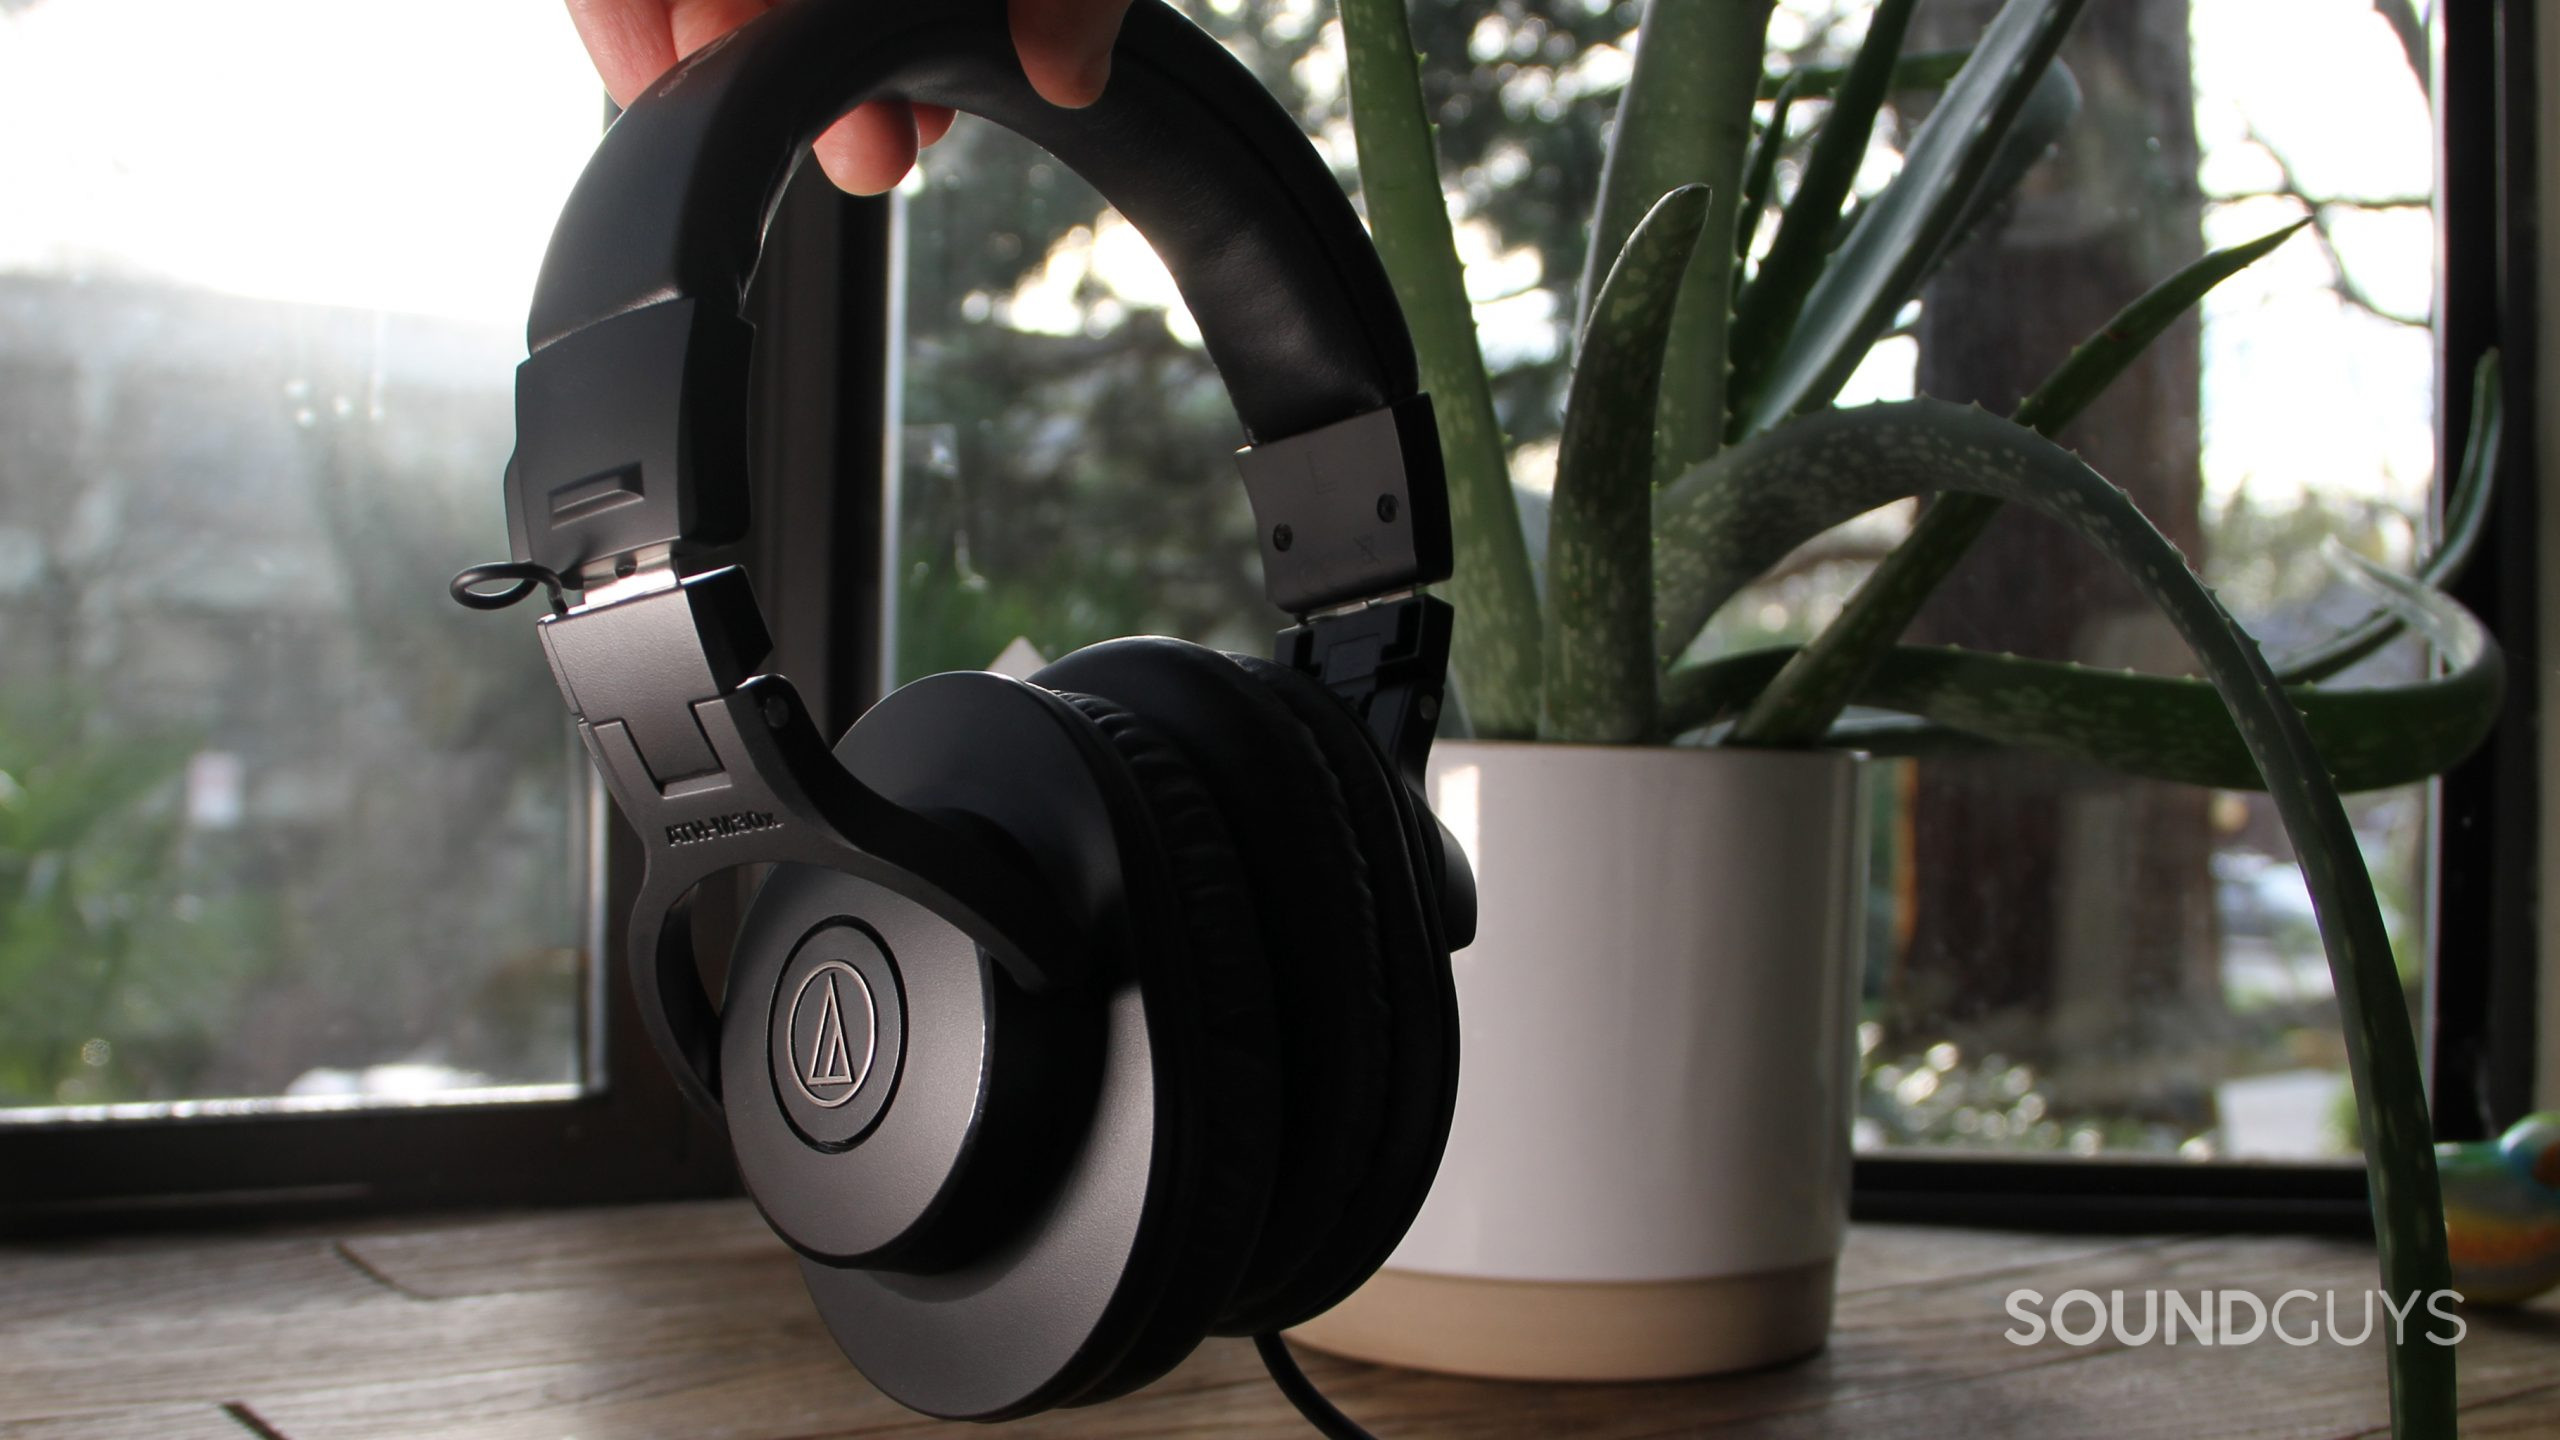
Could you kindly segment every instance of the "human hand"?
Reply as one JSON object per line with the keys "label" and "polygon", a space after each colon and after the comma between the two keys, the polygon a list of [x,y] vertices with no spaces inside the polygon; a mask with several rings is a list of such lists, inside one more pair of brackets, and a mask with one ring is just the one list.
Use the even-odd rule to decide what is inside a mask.
{"label": "human hand", "polygon": [[[682,58],[786,0],[566,0],[571,18],[614,102],[626,106]],[[1108,76],[1111,50],[1130,0],[1007,0],[1010,29],[1023,69],[1035,91],[1052,104],[1077,109],[1098,100]],[[835,123],[814,144],[820,167],[837,186],[854,194],[878,194],[895,186],[913,166],[920,146],[934,143],[947,131],[954,113],[945,107],[882,99],[865,103]],[[935,4],[938,0],[894,0],[898,3]]]}

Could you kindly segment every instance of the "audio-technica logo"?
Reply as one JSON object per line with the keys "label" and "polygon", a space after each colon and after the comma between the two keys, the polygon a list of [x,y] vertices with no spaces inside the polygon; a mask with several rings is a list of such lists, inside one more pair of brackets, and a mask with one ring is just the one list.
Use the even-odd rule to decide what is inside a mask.
{"label": "audio-technica logo", "polygon": [[684,846],[778,827],[779,823],[770,812],[749,810],[666,826],[666,839],[669,846]]}
{"label": "audio-technica logo", "polygon": [[855,969],[841,961],[828,960],[809,972],[794,994],[786,1023],[791,1074],[802,1095],[820,1108],[833,1109],[851,1100],[869,1074],[877,1044],[877,1019],[868,983]]}

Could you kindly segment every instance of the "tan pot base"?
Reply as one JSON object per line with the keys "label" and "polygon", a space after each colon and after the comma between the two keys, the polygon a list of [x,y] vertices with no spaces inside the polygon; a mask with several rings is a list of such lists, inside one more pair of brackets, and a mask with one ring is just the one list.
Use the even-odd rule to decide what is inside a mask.
{"label": "tan pot base", "polygon": [[1829,1330],[1837,1262],[1823,1261],[1759,1274],[1668,1282],[1544,1282],[1495,1280],[1383,1269],[1341,1305],[1288,1333],[1290,1339],[1341,1357],[1432,1371],[1511,1380],[1616,1381],[1672,1379],[1754,1368],[1800,1357],[1820,1348]]}

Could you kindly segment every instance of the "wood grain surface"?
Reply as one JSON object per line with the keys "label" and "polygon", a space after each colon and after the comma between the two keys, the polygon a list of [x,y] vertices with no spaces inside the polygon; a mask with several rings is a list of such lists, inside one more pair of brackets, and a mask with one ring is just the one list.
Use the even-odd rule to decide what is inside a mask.
{"label": "wood grain surface", "polygon": [[[484,1440],[615,1440],[619,1437],[760,1440],[987,1434],[915,1416],[878,1395],[836,1354],[783,1251],[743,1202],[724,1201],[234,1233],[0,1245],[0,1434],[27,1440],[462,1437]],[[2247,1290],[2269,1300],[2292,1288],[2338,1293],[2342,1320],[2375,1280],[2370,1249],[2350,1242],[2282,1237],[2070,1237],[1910,1226],[1860,1226],[1844,1256],[1836,1331],[1827,1350],[1804,1362],[1750,1375],[1676,1384],[1573,1386],[1502,1384],[1401,1372],[1304,1354],[1307,1370],[1338,1405],[1387,1440],[1403,1437],[1875,1436],[1982,1440],[1992,1436],[2361,1437],[2385,1434],[2384,1378],[2377,1344],[2121,1345],[2011,1344],[2011,1291]],[[1277,1395],[1244,1342],[1212,1341],[1156,1386],[1111,1405],[1038,1417],[1002,1433],[1044,1437],[1298,1437],[1311,1433]],[[2515,1311],[2468,1313],[2461,1369],[2467,1434],[2560,1437],[2560,1296]]]}

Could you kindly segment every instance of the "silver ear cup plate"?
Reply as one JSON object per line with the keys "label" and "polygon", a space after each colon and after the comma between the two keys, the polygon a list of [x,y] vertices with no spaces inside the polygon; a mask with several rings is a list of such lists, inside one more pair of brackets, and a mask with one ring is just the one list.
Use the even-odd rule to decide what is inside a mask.
{"label": "silver ear cup plate", "polygon": [[[1025,997],[941,918],[848,874],[781,866],[751,906],[732,965],[723,1082],[742,1170],[765,1216],[803,1255],[803,1274],[829,1331],[872,1384],[910,1408],[950,1418],[999,1419],[1071,1400],[1119,1361],[1169,1285],[1197,1167],[1163,1132],[1163,1110],[1182,1101],[1161,1079],[1169,1037],[1141,994],[1132,954],[1173,954],[1165,896],[1130,892],[1120,832],[1146,833],[1143,804],[1098,733],[1059,698],[993,675],[961,674],[921,680],[877,705],[835,750],[846,767],[894,802],[929,815],[974,816],[1016,840],[1073,913],[1092,926],[1093,983],[1072,996]],[[859,1105],[882,1076],[841,1082],[859,1070],[848,989],[839,988],[836,1013],[846,1035],[842,1070],[823,1036],[823,967],[838,959],[882,990],[846,936],[831,949],[807,944],[842,918],[857,918],[892,966],[906,1014],[900,1071],[877,1126],[839,1154],[809,1144],[799,1127]],[[907,1222],[968,1248],[850,1263],[851,1246],[881,1239],[880,1211],[912,1205],[946,1182],[956,1190]],[[832,1110],[813,1107],[843,1092],[857,1097]],[[812,1056],[821,1078],[799,1095]],[[950,1218],[972,1204],[979,1219]]]}
{"label": "silver ear cup plate", "polygon": [[987,981],[976,945],[939,916],[875,883],[812,866],[777,866],[752,905],[733,957],[721,1048],[725,1109],[742,1176],[771,1224],[802,1252],[838,1262],[883,1260],[918,1242],[962,1172],[976,1138],[986,1088]]}

